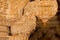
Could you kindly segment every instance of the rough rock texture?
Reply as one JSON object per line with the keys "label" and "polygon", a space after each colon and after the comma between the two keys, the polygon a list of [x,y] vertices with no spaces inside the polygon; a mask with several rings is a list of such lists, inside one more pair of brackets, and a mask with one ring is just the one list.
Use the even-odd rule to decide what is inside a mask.
{"label": "rough rock texture", "polygon": [[[57,9],[58,9],[57,2],[55,1],[33,1],[31,2],[30,2],[26,5],[25,10],[25,12],[30,14],[30,13],[36,16],[40,19],[42,20],[42,22],[48,21],[48,19],[49,19],[56,15]],[[52,3],[52,4],[51,5],[51,3]]]}
{"label": "rough rock texture", "polygon": [[0,37],[3,36],[8,36],[9,34],[9,28],[5,26],[0,26]]}
{"label": "rough rock texture", "polygon": [[25,6],[29,1],[30,0],[10,0],[10,12],[8,16],[9,16],[9,20],[10,24],[11,25],[22,17],[23,11],[23,10]]}
{"label": "rough rock texture", "polygon": [[35,0],[38,1],[58,1],[56,0]]}
{"label": "rough rock texture", "polygon": [[[9,30],[10,30],[9,28],[12,24],[13,26],[14,21],[15,23],[17,19],[18,21],[22,15],[23,11],[23,9],[25,6],[29,1],[30,0],[0,0],[0,36],[5,36],[9,34]],[[3,31],[3,29],[4,29],[4,30]]]}
{"label": "rough rock texture", "polygon": [[0,36],[0,40],[10,40],[12,38],[9,36]]}
{"label": "rough rock texture", "polygon": [[8,27],[4,26],[0,26],[0,31],[4,32],[2,31],[6,32],[10,32],[9,31]]}
{"label": "rough rock texture", "polygon": [[2,25],[7,26],[8,24],[8,19],[7,21],[8,16],[7,16],[9,12],[9,3],[8,2],[10,1],[6,0],[0,0],[0,25]]}
{"label": "rough rock texture", "polygon": [[28,36],[28,38],[30,34],[34,29],[35,31],[36,24],[36,20],[35,16],[31,15],[26,15],[22,16],[21,20],[20,20],[16,22],[15,23],[11,28],[12,35],[18,35],[16,34],[20,35],[18,34],[24,34]]}
{"label": "rough rock texture", "polygon": [[3,36],[9,36],[9,33],[7,32],[0,32],[0,37]]}
{"label": "rough rock texture", "polygon": [[16,35],[8,37],[11,39],[9,40],[28,40],[28,37],[24,35]]}
{"label": "rough rock texture", "polygon": [[14,0],[0,0],[0,18],[1,22],[0,20],[0,25],[9,26],[13,24],[14,21],[15,23],[15,21],[20,19],[22,15],[23,11],[23,9],[25,6],[29,1],[30,0],[16,0],[18,1]]}
{"label": "rough rock texture", "polygon": [[[16,35],[18,35],[14,37],[17,37],[13,39],[15,40],[19,39],[22,40],[28,40],[28,39],[30,35],[33,31],[34,29],[35,31],[36,24],[36,20],[35,16],[31,15],[23,15],[21,19],[22,20],[20,20],[16,22],[15,23],[11,28],[11,31],[13,36]],[[19,36],[20,36],[20,37],[19,38]]]}
{"label": "rough rock texture", "polygon": [[[58,6],[56,0],[30,0],[32,1],[28,0],[0,0],[0,40],[6,40],[6,37],[5,36],[9,36],[9,33],[12,33],[12,37],[10,34],[11,38],[11,40],[60,40],[60,22],[59,24],[60,20],[59,19],[59,23],[56,19],[56,17],[55,15],[57,11]],[[47,14],[49,19],[49,17],[51,17],[55,16],[54,18],[50,18],[52,19],[48,21],[45,26],[43,25],[42,20],[39,20],[44,18],[44,17],[48,17],[46,16]],[[38,17],[37,21],[36,19],[35,15],[36,16]],[[2,38],[3,35],[5,37]],[[53,14],[48,14],[51,13]],[[60,19],[60,14],[59,17]],[[7,39],[9,39],[8,37]],[[11,29],[8,29],[9,28]]]}

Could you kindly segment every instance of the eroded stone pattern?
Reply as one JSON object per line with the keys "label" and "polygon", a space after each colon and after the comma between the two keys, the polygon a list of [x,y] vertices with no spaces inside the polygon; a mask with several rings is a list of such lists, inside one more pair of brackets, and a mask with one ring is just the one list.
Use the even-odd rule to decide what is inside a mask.
{"label": "eroded stone pattern", "polygon": [[[2,26],[0,27],[1,28],[0,31],[5,31],[5,32],[0,32],[0,36],[4,35],[3,36],[7,36],[8,35],[9,31],[7,31],[8,30],[8,28],[3,27],[3,26],[11,26],[11,29],[10,29],[13,36],[14,36],[14,39],[13,40],[29,40],[27,38],[29,38],[30,34],[33,33],[34,30],[35,30],[36,27],[36,17],[35,16],[37,16],[39,19],[42,19],[44,21],[46,20],[43,18],[50,19],[51,17],[55,16],[56,13],[57,11],[58,6],[56,0],[35,0],[30,2],[30,3],[29,0],[0,0],[0,25]],[[49,33],[52,33],[53,34],[53,32],[48,30],[49,32],[46,32],[46,36],[43,37],[42,40],[47,40],[47,36],[49,38],[50,34]],[[60,35],[59,33],[60,32],[58,28],[57,31],[59,35]],[[55,40],[55,39],[53,39],[53,38],[56,38],[57,39],[54,35],[53,38],[51,40]],[[45,32],[45,30],[43,29],[43,32]],[[42,32],[41,34],[43,34]],[[16,37],[15,35],[17,35]],[[25,9],[23,10],[23,9]],[[38,24],[40,24],[38,23]],[[5,29],[3,30],[3,29]],[[39,34],[40,32],[38,34]],[[26,38],[26,37],[28,37]],[[39,38],[38,39],[39,40]],[[28,2],[29,2],[29,3]],[[51,4],[52,3],[52,4]],[[51,13],[51,14],[50,14]],[[23,14],[23,15],[22,15]],[[50,25],[51,26],[51,25]],[[37,36],[37,35],[36,35]],[[41,35],[40,35],[41,36]],[[16,39],[15,39],[16,38]],[[20,39],[19,39],[20,38]]]}
{"label": "eroded stone pattern", "polygon": [[[11,27],[12,33],[14,35],[19,34],[17,35],[23,34],[29,36],[32,31],[35,30],[36,24],[36,20],[35,16],[29,15],[26,16],[25,14],[24,16],[22,16],[21,20],[20,20],[17,22]],[[15,29],[16,29],[16,30],[15,31]]]}
{"label": "eroded stone pattern", "polygon": [[0,15],[1,14],[5,15],[4,14],[6,15],[7,13],[7,11],[9,8],[8,4],[9,6],[8,0],[0,0],[0,13],[1,11]]}
{"label": "eroded stone pattern", "polygon": [[[58,8],[57,3],[56,1],[33,1],[28,3],[26,7],[25,7],[25,14],[29,13],[29,14],[31,13],[32,14],[38,17],[37,17],[42,20],[43,23],[46,22],[48,19],[52,18],[54,16],[55,16]],[[52,4],[51,4],[52,3]],[[46,20],[46,21],[45,21]]]}
{"label": "eroded stone pattern", "polygon": [[9,28],[5,26],[0,26],[0,37],[3,36],[8,36],[9,34]]}
{"label": "eroded stone pattern", "polygon": [[10,24],[11,25],[18,20],[21,19],[23,12],[23,10],[25,6],[29,1],[30,0],[16,0],[18,1],[14,0],[10,0],[10,12],[9,16]]}
{"label": "eroded stone pattern", "polygon": [[37,1],[58,1],[56,0],[34,0]]}

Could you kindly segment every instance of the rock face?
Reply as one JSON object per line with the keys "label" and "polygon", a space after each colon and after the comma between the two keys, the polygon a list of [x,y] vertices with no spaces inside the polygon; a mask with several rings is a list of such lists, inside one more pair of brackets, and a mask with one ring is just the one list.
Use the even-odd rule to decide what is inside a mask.
{"label": "rock face", "polygon": [[5,26],[0,26],[0,37],[3,36],[8,36],[9,32],[9,28]]}
{"label": "rock face", "polygon": [[7,21],[8,16],[7,16],[9,12],[9,1],[7,0],[0,0],[0,25],[2,25],[7,26],[8,24],[8,19]]}
{"label": "rock face", "polygon": [[10,0],[10,7],[9,20],[11,26],[15,21],[20,19],[22,16],[23,10],[25,6],[29,1],[30,0],[16,0],[18,1],[14,0]]}
{"label": "rock face", "polygon": [[[0,24],[1,28],[0,26],[1,29],[0,30],[3,32],[0,32],[0,36],[5,36],[9,35],[9,27],[7,27],[12,25],[18,20],[22,17],[23,9],[25,6],[29,1],[30,0],[16,0],[18,1],[14,0],[0,0]],[[5,27],[6,25],[6,29]],[[4,29],[4,30],[3,31],[3,29]]]}
{"label": "rock face", "polygon": [[[30,34],[34,29],[35,31],[36,24],[36,20],[35,16],[31,15],[26,15],[22,16],[21,20],[17,21],[11,28],[13,36],[14,35],[19,34],[17,35],[21,34],[30,35]],[[16,30],[15,31],[15,29],[16,29]]]}
{"label": "rock face", "polygon": [[[59,23],[55,20],[56,18],[55,19],[56,15],[55,17],[58,7],[56,0],[30,0],[32,1],[28,0],[0,0],[0,37],[3,36],[9,36],[9,32],[11,34],[10,37],[11,35],[11,40],[50,40],[48,39],[53,40],[59,40],[58,36],[60,36],[60,29],[58,25]],[[42,25],[45,23],[47,25]],[[31,36],[32,33],[33,36]],[[51,19],[53,20],[48,20]],[[37,19],[38,17],[38,21]],[[49,22],[50,21],[52,22]]]}
{"label": "rock face", "polygon": [[10,37],[9,36],[10,40],[28,40],[28,37],[23,35],[17,36],[19,35],[15,35]]}
{"label": "rock face", "polygon": [[[31,1],[33,2],[29,2],[25,8],[26,13],[30,13],[36,16],[40,19],[41,19],[43,23],[45,23],[51,18],[55,16],[58,8],[57,3],[56,1]],[[52,3],[52,4],[51,5],[51,3]]]}
{"label": "rock face", "polygon": [[18,1],[14,0],[0,0],[0,18],[1,22],[0,20],[0,25],[9,26],[7,25],[12,26],[10,25],[14,23],[12,22],[16,22],[15,21],[20,19],[22,15],[23,11],[23,9],[25,6],[29,1],[30,0],[16,0]]}
{"label": "rock face", "polygon": [[17,21],[11,28],[12,35],[15,36],[13,35],[23,36],[19,39],[23,40],[27,40],[32,32],[35,30],[36,24],[36,20],[35,16],[31,15],[26,15],[22,16],[21,20]]}
{"label": "rock face", "polygon": [[3,36],[8,36],[9,34],[9,28],[7,27],[9,24],[7,18],[8,20],[9,8],[9,1],[7,0],[0,0],[0,37]]}

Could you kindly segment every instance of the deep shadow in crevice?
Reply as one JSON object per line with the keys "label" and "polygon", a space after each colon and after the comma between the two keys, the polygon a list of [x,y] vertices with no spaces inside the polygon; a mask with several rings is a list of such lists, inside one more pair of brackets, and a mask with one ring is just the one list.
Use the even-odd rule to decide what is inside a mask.
{"label": "deep shadow in crevice", "polygon": [[32,1],[36,1],[34,0],[30,0],[30,2]]}
{"label": "deep shadow in crevice", "polygon": [[55,34],[56,37],[60,39],[60,36],[57,34]]}
{"label": "deep shadow in crevice", "polygon": [[57,18],[57,19],[59,22],[60,25],[60,1],[58,0],[57,0],[58,6]]}
{"label": "deep shadow in crevice", "polygon": [[29,39],[33,36],[35,32],[37,32],[38,29],[36,27],[36,30],[32,33],[31,34],[29,38]]}
{"label": "deep shadow in crevice", "polygon": [[9,27],[9,36],[12,36],[11,30],[11,26],[7,26]]}
{"label": "deep shadow in crevice", "polygon": [[24,15],[24,8],[22,11],[22,15]]}

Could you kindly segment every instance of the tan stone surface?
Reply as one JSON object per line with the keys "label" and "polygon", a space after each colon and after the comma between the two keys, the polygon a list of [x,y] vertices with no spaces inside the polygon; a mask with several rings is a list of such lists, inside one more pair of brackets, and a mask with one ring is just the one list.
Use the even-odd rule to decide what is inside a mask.
{"label": "tan stone surface", "polygon": [[30,0],[10,0],[10,11],[9,18],[10,24],[13,24],[15,21],[20,19],[22,15],[23,11],[23,9],[25,6],[29,1]]}
{"label": "tan stone surface", "polygon": [[56,0],[34,0],[37,1],[58,1]]}
{"label": "tan stone surface", "polygon": [[0,26],[0,31],[3,32],[4,31],[5,32],[9,32],[9,28],[5,26]]}
{"label": "tan stone surface", "polygon": [[[56,12],[57,12],[58,6],[56,1],[31,1],[33,2],[29,2],[25,8],[25,12],[26,14],[29,13],[27,14],[32,14],[36,16],[40,19],[41,19],[43,23],[48,21],[48,19],[53,18],[51,17],[55,16]],[[52,4],[51,5],[51,3],[52,3]]]}
{"label": "tan stone surface", "polygon": [[0,40],[10,40],[11,37],[9,36],[0,36]]}
{"label": "tan stone surface", "polygon": [[[43,23],[48,21],[48,19],[52,18],[53,16],[55,16],[56,13],[57,11],[58,6],[56,0],[55,1],[54,0],[49,0],[48,2],[47,0],[40,0],[40,1],[39,0],[33,1],[32,2],[29,2],[30,0],[0,0],[0,25],[2,25],[0,26],[0,36],[8,36],[9,31],[8,31],[8,28],[4,26],[11,26],[11,32],[12,32],[13,36],[12,36],[11,40],[19,40],[20,39],[20,40],[28,40],[28,37],[29,37],[30,33],[32,33],[34,29],[35,30],[35,27],[36,27],[36,19],[35,16],[37,16],[39,19],[41,19]],[[23,15],[23,9],[24,9],[24,15]],[[16,36],[16,35],[20,35],[20,36]],[[29,2],[29,3],[28,2]],[[28,3],[28,4],[27,3]],[[27,4],[27,5],[26,4]],[[26,6],[26,7],[25,6]],[[24,7],[25,7],[25,8]],[[23,16],[22,15],[23,15]]]}
{"label": "tan stone surface", "polygon": [[[1,19],[0,25],[2,25],[2,24],[6,26],[9,25],[9,26],[15,22],[16,20],[20,19],[21,15],[22,17],[23,9],[25,6],[29,1],[30,0],[0,0],[0,21]],[[4,18],[3,19],[3,17],[4,17]],[[4,23],[3,24],[3,22],[4,22]]]}
{"label": "tan stone surface", "polygon": [[14,36],[10,36],[9,39],[12,40],[28,40],[28,37],[23,35],[16,35]]}
{"label": "tan stone surface", "polygon": [[7,16],[9,12],[9,1],[7,0],[0,0],[0,25],[8,26],[6,25],[8,25],[8,21],[7,20],[8,16]]}
{"label": "tan stone surface", "polygon": [[6,15],[1,15],[0,13],[0,25],[5,26],[9,25],[7,18],[6,20]]}
{"label": "tan stone surface", "polygon": [[0,36],[8,36],[9,35],[8,32],[1,32],[0,30]]}
{"label": "tan stone surface", "polygon": [[0,0],[0,14],[5,15],[7,15],[9,11],[8,12],[9,8],[9,1],[7,0]]}
{"label": "tan stone surface", "polygon": [[36,20],[35,16],[31,15],[25,15],[23,16],[22,16],[21,20],[20,20],[17,22],[12,26],[11,27],[11,31],[13,35],[19,34],[17,35],[21,34],[24,34],[29,36],[32,31],[35,30],[36,24]]}
{"label": "tan stone surface", "polygon": [[8,36],[9,34],[9,28],[5,26],[0,26],[0,37],[3,36]]}

